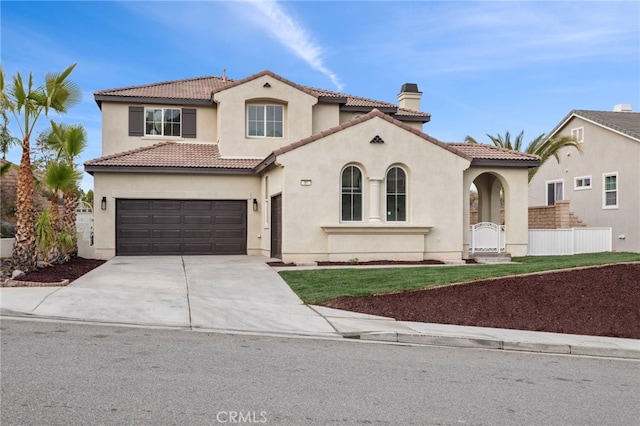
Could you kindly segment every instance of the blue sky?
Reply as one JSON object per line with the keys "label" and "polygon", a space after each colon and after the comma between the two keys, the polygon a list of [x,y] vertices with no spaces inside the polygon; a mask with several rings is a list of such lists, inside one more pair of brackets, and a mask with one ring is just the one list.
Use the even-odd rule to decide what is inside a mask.
{"label": "blue sky", "polygon": [[[525,131],[526,141],[551,130],[573,109],[611,110],[615,104],[630,103],[635,111],[640,110],[640,2],[477,1],[197,1],[134,1],[32,2],[3,0],[0,4],[2,66],[8,78],[18,71],[26,75],[31,72],[39,85],[47,71],[60,71],[73,63],[79,63],[71,76],[84,92],[83,102],[65,115],[50,117],[71,124],[82,123],[89,135],[89,145],[81,161],[101,156],[101,116],[92,94],[98,90],[210,75],[221,75],[224,68],[229,78],[238,79],[268,69],[296,83],[394,103],[402,83],[417,83],[422,93],[422,110],[433,114],[423,131],[445,142],[462,142],[467,134],[486,142],[485,134]],[[20,150],[14,147],[7,159],[18,163]],[[91,177],[85,174],[82,185],[85,190],[92,189]],[[47,119],[41,121],[36,134],[49,124]],[[19,136],[16,126],[11,126],[12,134]]]}

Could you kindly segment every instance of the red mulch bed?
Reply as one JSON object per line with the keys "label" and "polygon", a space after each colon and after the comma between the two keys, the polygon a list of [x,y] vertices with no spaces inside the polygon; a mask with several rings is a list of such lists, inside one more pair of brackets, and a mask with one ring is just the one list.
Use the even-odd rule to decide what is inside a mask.
{"label": "red mulch bed", "polygon": [[423,290],[365,297],[342,297],[321,304],[325,306],[376,315],[391,317],[397,320],[551,332],[640,339],[640,263],[614,265],[566,271],[488,280]]}
{"label": "red mulch bed", "polygon": [[27,273],[23,276],[16,279],[16,281],[39,282],[54,283],[66,279],[72,282],[83,275],[106,262],[103,260],[94,260],[77,257],[64,264],[58,265],[53,265],[46,267]]}

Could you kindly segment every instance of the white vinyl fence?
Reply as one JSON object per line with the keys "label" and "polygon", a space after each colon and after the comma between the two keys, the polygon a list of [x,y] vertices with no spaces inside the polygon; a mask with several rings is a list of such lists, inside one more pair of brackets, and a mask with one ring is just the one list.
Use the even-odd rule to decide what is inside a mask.
{"label": "white vinyl fence", "polygon": [[606,252],[612,250],[612,228],[569,228],[567,229],[557,229],[529,230],[528,239],[528,255],[570,255],[582,253],[589,253]]}

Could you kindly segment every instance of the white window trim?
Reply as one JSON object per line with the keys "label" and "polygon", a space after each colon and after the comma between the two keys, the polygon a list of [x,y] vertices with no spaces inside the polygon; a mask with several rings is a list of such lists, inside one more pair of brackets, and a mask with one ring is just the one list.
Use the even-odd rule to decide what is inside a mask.
{"label": "white window trim", "polygon": [[[157,106],[153,107],[149,106],[150,107],[144,107],[143,118],[143,134],[142,139],[163,140],[185,140],[182,136],[183,126],[183,114],[182,107],[168,106]],[[146,118],[148,110],[158,110],[158,109],[163,111],[162,114],[163,119],[162,124],[162,131],[164,131],[164,111],[169,109],[172,110],[180,110],[180,135],[167,135],[161,134],[155,135],[146,133]]]}
{"label": "white window trim", "polygon": [[[602,182],[602,208],[607,210],[614,209],[618,209],[619,207],[620,195],[618,171],[615,172],[603,173]],[[607,192],[606,187],[606,177],[610,177],[615,175],[616,179],[616,190],[615,188],[616,196],[616,205],[606,205],[606,196]]]}
{"label": "white window trim", "polygon": [[[593,180],[591,175],[587,175],[589,176],[579,176],[574,178],[574,190],[579,191],[584,190],[588,190],[592,189],[592,184]],[[585,185],[579,186],[578,184],[578,180],[582,180],[584,181],[585,179],[589,179],[589,185]]]}
{"label": "white window trim", "polygon": [[[582,126],[580,127],[572,128],[571,131],[571,137],[577,140],[577,142],[582,143],[584,142],[584,127]],[[580,138],[576,138],[574,135],[575,132],[578,132],[576,131],[580,131]]]}
{"label": "white window trim", "polygon": [[545,182],[545,205],[547,205],[548,207],[549,193],[548,188],[549,184],[554,183],[552,184],[561,183],[562,185],[562,199],[559,200],[555,198],[555,184],[554,187],[554,205],[556,201],[561,201],[565,199],[565,188],[564,179],[557,179],[555,180],[550,180]]}
{"label": "white window trim", "polygon": [[[246,104],[245,111],[246,116],[245,123],[246,128],[245,133],[245,137],[249,139],[282,139],[285,137],[286,121],[286,110],[285,105],[274,102],[249,102]],[[252,106],[260,106],[265,107],[265,116],[266,114],[266,106],[276,106],[282,108],[282,136],[267,136],[266,134],[262,136],[258,135],[249,135],[249,108]],[[266,115],[264,123],[266,127]]]}

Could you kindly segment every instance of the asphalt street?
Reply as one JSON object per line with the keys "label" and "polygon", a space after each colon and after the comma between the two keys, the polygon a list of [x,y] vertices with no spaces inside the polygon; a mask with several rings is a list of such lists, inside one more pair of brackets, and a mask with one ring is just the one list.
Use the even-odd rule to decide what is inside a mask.
{"label": "asphalt street", "polygon": [[636,398],[640,392],[640,361],[474,349],[395,345],[345,340],[214,333],[135,327],[122,327],[35,320],[4,319],[1,324],[1,425],[46,425],[107,424],[157,425],[186,424],[283,424],[287,425],[376,424],[434,425],[438,424],[555,425],[636,425],[640,414]]}

